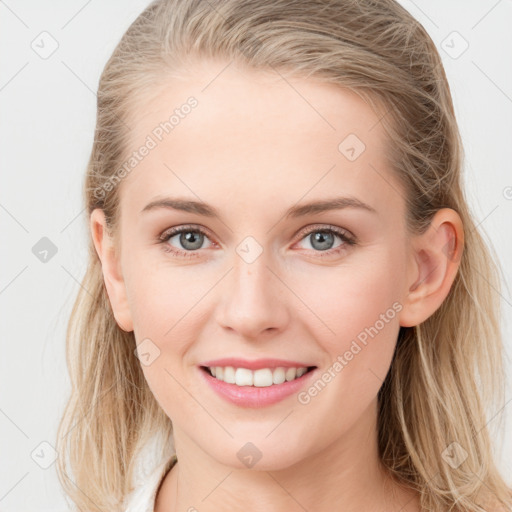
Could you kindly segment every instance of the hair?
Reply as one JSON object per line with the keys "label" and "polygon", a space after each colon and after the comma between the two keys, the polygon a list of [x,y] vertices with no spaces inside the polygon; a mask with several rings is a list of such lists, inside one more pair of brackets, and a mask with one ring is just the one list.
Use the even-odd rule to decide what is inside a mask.
{"label": "hair", "polygon": [[[414,234],[423,233],[439,208],[452,208],[460,215],[464,228],[464,248],[455,280],[441,307],[419,326],[400,328],[392,364],[378,395],[378,441],[380,461],[395,479],[419,493],[423,510],[480,511],[491,505],[512,506],[512,493],[495,465],[489,422],[503,406],[505,380],[500,322],[500,269],[492,249],[480,233],[466,200],[462,182],[463,150],[446,75],[437,48],[421,24],[394,0],[158,0],[151,3],[128,28],[103,70],[98,87],[96,131],[84,184],[84,197],[88,215],[97,207],[105,212],[109,233],[118,234],[120,186],[108,186],[128,153],[129,121],[143,97],[199,59],[222,59],[253,70],[284,72],[350,89],[374,107],[388,136],[388,155],[398,182],[403,186],[407,215],[407,230]],[[66,354],[72,389],[57,432],[59,480],[79,510],[118,511],[126,495],[132,491],[137,460],[147,442],[156,435],[162,442],[164,459],[174,455],[172,423],[151,393],[135,352],[135,333],[123,331],[116,323],[103,280],[101,264],[90,236],[88,266],[68,323]],[[466,458],[456,468],[446,462],[453,449]]]}

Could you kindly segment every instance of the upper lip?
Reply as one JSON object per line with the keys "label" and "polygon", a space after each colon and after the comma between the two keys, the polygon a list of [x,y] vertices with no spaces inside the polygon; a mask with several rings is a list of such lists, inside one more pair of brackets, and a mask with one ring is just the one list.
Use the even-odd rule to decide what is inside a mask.
{"label": "upper lip", "polygon": [[304,367],[308,368],[315,365],[294,361],[271,358],[266,358],[253,360],[249,360],[241,358],[223,358],[221,359],[212,360],[201,363],[200,366],[211,367],[225,367],[229,366],[237,368],[244,368],[252,370],[256,370],[264,368],[270,368],[274,369],[278,367],[283,367],[288,368],[293,367],[297,368]]}

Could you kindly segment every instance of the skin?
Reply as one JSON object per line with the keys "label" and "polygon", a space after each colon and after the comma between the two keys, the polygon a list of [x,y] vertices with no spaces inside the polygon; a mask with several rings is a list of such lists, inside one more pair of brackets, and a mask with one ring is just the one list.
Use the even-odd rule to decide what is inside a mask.
{"label": "skin", "polygon": [[[140,366],[156,399],[173,422],[178,462],[167,475],[157,497],[155,512],[232,510],[273,511],[333,510],[419,511],[418,497],[392,480],[380,466],[377,449],[377,393],[389,369],[400,326],[413,326],[427,319],[443,302],[455,277],[463,243],[462,223],[456,212],[445,208],[436,214],[429,229],[422,236],[412,236],[406,231],[404,194],[383,154],[387,139],[377,113],[355,93],[317,81],[247,70],[225,62],[201,61],[144,100],[132,115],[131,149],[138,148],[152,130],[191,95],[200,102],[120,184],[120,247],[106,233],[103,212],[95,209],[90,218],[92,236],[101,262],[108,295],[119,327],[134,332],[137,344],[148,337],[161,352],[149,366]],[[248,358],[273,357],[309,362],[325,372],[365,327],[371,326],[397,301],[402,307],[326,387],[305,406],[294,395],[269,407],[254,409],[238,407],[220,398],[200,379],[198,363],[228,355]],[[375,212],[353,207],[285,219],[284,212],[293,205],[341,196],[356,198],[374,208]],[[166,245],[185,252],[179,233],[163,244],[156,241],[167,228],[190,224],[205,228],[208,234],[191,259],[164,251]],[[151,200],[169,196],[184,197],[213,205],[223,217],[219,219],[163,208],[140,213]],[[349,246],[334,234],[322,251],[314,240],[314,230],[335,226],[355,236],[358,243]],[[352,132],[367,146],[357,159],[351,162],[337,149],[341,141]],[[235,250],[247,236],[253,237],[263,252],[249,264]],[[248,468],[237,458],[237,452],[250,441],[263,455],[254,467]],[[447,258],[446,244],[451,244],[453,253]]]}

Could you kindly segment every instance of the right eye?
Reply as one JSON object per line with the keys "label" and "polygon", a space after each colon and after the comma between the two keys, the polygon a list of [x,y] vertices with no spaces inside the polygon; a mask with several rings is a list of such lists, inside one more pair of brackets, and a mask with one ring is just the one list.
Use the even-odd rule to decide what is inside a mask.
{"label": "right eye", "polygon": [[[205,230],[197,226],[181,226],[179,227],[175,227],[165,230],[158,238],[158,242],[162,244],[164,251],[174,254],[180,257],[195,257],[200,255],[196,254],[202,247],[204,241],[208,234]],[[167,243],[176,236],[178,242],[182,248]]]}

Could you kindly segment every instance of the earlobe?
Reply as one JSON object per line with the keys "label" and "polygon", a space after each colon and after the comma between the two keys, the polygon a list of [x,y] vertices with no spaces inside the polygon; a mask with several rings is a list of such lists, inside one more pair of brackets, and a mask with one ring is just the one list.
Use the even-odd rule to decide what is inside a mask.
{"label": "earlobe", "polygon": [[98,208],[91,213],[90,220],[90,228],[93,241],[96,251],[101,262],[103,277],[109,300],[117,323],[121,329],[127,332],[133,331],[133,324],[130,310],[127,298],[125,283],[122,275],[120,262],[117,255],[113,241],[107,230],[104,212]]}
{"label": "earlobe", "polygon": [[411,277],[403,304],[403,308],[400,315],[400,326],[407,327],[418,325],[432,315],[441,305],[447,296],[458,271],[463,249],[464,239],[462,222],[459,215],[453,209],[445,208],[436,212],[427,230],[422,234],[415,237],[411,242],[411,253],[409,273]]}

